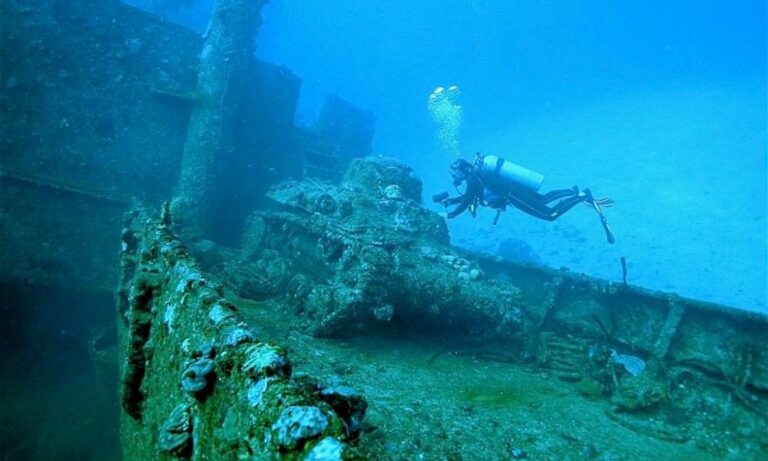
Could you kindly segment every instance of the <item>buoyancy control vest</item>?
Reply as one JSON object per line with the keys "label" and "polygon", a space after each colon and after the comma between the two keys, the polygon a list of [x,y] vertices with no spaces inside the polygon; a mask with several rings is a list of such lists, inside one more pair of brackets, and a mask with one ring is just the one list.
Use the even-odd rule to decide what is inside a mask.
{"label": "buoyancy control vest", "polygon": [[544,176],[537,172],[533,171],[494,155],[487,155],[478,160],[477,167],[480,175],[486,188],[499,195],[506,195],[510,188],[514,186],[523,187],[535,191],[539,190],[543,182]]}

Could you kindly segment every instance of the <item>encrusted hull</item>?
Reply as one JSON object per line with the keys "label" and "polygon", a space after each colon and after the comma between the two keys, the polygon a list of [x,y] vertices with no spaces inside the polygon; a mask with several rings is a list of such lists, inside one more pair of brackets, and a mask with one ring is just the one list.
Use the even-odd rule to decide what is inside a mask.
{"label": "encrusted hull", "polygon": [[[443,219],[417,205],[420,191],[406,167],[388,159],[356,160],[340,186],[311,180],[282,184],[269,193],[280,209],[254,213],[240,249],[221,249],[210,269],[239,295],[269,304],[291,319],[288,324],[313,335],[343,339],[363,335],[392,338],[402,334],[441,344],[430,363],[445,355],[470,355],[478,360],[506,362],[556,377],[570,385],[585,398],[606,402],[610,420],[641,435],[672,442],[693,441],[708,452],[721,453],[736,446],[743,453],[766,452],[768,442],[759,430],[768,418],[768,319],[758,314],[561,271],[460,252],[449,245]],[[250,389],[260,382],[248,374],[247,350],[256,341],[258,325],[247,323],[223,300],[220,288],[201,273],[161,222],[123,235],[126,245],[120,318],[123,337],[123,433],[127,459],[138,459],[163,450],[153,433],[179,404],[193,414],[193,429],[190,456],[218,453],[218,459],[234,459],[245,448],[289,459],[304,455],[321,440],[320,432],[289,446],[274,443],[286,402],[299,401],[335,421],[324,433],[345,446],[350,443],[369,455],[367,438],[355,439],[365,407],[361,395],[346,396],[342,406],[359,408],[354,419],[322,395],[324,387],[277,373],[282,392],[260,410],[247,405]],[[215,360],[216,379],[205,400],[184,392],[184,369],[200,359]],[[718,438],[712,437],[712,423],[740,425],[740,432],[718,431]],[[219,432],[231,424],[246,438],[222,438]],[[214,356],[202,350],[209,346],[217,351]]]}

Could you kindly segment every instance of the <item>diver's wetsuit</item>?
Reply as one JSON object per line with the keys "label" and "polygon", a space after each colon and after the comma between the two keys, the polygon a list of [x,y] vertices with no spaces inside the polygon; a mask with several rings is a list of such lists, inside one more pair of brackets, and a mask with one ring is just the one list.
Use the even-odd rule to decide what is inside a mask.
{"label": "diver's wetsuit", "polygon": [[472,174],[466,177],[466,190],[464,194],[459,197],[449,198],[444,201],[445,206],[448,206],[458,204],[456,208],[447,214],[447,217],[451,219],[454,218],[465,211],[470,205],[479,203],[479,202],[483,195],[483,191],[484,187],[482,182],[477,175]]}
{"label": "diver's wetsuit", "polygon": [[[530,215],[548,221],[554,221],[576,205],[585,201],[585,195],[580,195],[573,189],[566,189],[554,190],[544,194],[540,194],[524,187],[517,187],[513,186],[505,197],[505,202]],[[562,199],[553,207],[548,206],[548,204],[558,199]]]}
{"label": "diver's wetsuit", "polygon": [[[545,194],[541,194],[516,182],[510,185],[510,181],[503,179],[499,173],[505,162],[499,158],[493,171],[483,167],[483,158],[478,154],[474,164],[462,159],[454,161],[451,165],[451,174],[454,186],[458,188],[462,183],[466,182],[465,193],[453,198],[446,192],[433,196],[433,202],[447,206],[457,206],[447,214],[448,219],[454,218],[468,209],[474,218],[478,206],[487,206],[497,211],[493,224],[497,223],[502,211],[506,210],[507,205],[511,205],[527,214],[546,221],[554,221],[580,203],[585,203],[598,212],[608,243],[615,244],[615,238],[600,207],[611,207],[615,202],[608,198],[595,199],[589,189],[579,192],[578,188],[553,190]],[[559,200],[553,207],[547,204]]]}
{"label": "diver's wetsuit", "polygon": [[[463,178],[466,182],[466,190],[463,195],[452,198],[448,198],[443,201],[444,206],[459,205],[446,215],[452,219],[464,212],[471,205],[477,205],[484,201],[487,206],[496,209],[504,209],[509,204],[530,215],[548,221],[554,221],[575,206],[585,200],[585,196],[580,194],[574,189],[563,189],[551,191],[545,194],[541,194],[521,186],[515,186],[507,187],[505,194],[495,194],[495,197],[488,199],[484,198],[484,189],[494,193],[493,189],[498,189],[495,184],[485,184],[478,174],[468,174]],[[562,199],[553,207],[548,206],[552,201]]]}

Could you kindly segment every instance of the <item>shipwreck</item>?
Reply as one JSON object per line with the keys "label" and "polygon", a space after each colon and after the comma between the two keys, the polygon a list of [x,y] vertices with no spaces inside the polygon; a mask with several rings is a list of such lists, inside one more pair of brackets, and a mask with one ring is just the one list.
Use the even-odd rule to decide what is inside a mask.
{"label": "shipwreck", "polygon": [[[301,80],[289,70],[253,58],[261,1],[217,0],[206,37],[112,0],[34,1],[35,7],[4,0],[0,41],[2,57],[2,122],[9,130],[0,140],[4,233],[0,285],[9,304],[32,307],[11,312],[17,319],[51,308],[50,299],[76,300],[57,314],[90,320],[71,362],[51,360],[54,376],[40,378],[48,390],[72,363],[88,362],[75,385],[93,394],[81,400],[116,410],[99,419],[77,401],[45,432],[39,419],[11,420],[0,440],[8,456],[28,457],[41,454],[58,459],[215,459],[219,460],[468,459],[759,459],[768,455],[768,319],[763,315],[573,273],[469,252],[452,246],[444,218],[422,206],[422,183],[408,166],[393,158],[370,155],[376,117],[337,96],[329,96],[317,125],[309,129],[293,124]],[[60,322],[45,329],[7,333],[10,361],[29,343],[47,358],[66,336]],[[115,449],[85,442],[69,447],[74,435],[109,437],[103,423],[114,420]],[[22,434],[38,430],[46,435],[31,442]]]}
{"label": "shipwreck", "polygon": [[[151,219],[138,210],[131,213],[123,234],[122,281],[118,313],[121,338],[123,437],[127,457],[139,459],[170,449],[162,441],[168,426],[183,407],[187,455],[236,459],[266,459],[272,456],[300,459],[389,458],[378,437],[363,417],[370,405],[363,393],[338,384],[338,373],[331,373],[330,384],[303,374],[294,377],[285,351],[260,337],[258,330],[269,330],[268,322],[276,322],[285,330],[270,339],[297,332],[334,341],[372,335],[398,348],[398,340],[432,344],[432,353],[423,357],[423,367],[468,357],[476,363],[487,361],[545,373],[571,387],[581,398],[608,403],[604,415],[615,424],[647,437],[679,444],[691,442],[714,455],[736,447],[756,453],[766,448],[761,429],[767,417],[768,365],[764,353],[766,320],[760,315],[555,270],[471,254],[451,248],[443,219],[419,206],[420,184],[408,167],[392,159],[371,157],[354,161],[340,184],[310,179],[278,184],[268,194],[275,208],[253,213],[239,247],[220,249],[207,271],[191,258],[171,233],[172,215]],[[293,423],[300,440],[283,441],[283,428],[300,408],[307,413]],[[504,398],[497,384],[489,395],[470,395],[469,401],[481,404]],[[407,383],[382,387],[407,400]],[[199,378],[204,397],[188,389],[188,376]],[[334,458],[317,458],[328,446],[334,446]],[[724,419],[739,430],[726,434],[721,429]],[[434,446],[426,452],[439,457],[447,447]],[[194,370],[202,362],[209,377]],[[492,456],[504,459],[500,446]],[[471,451],[454,455],[471,459]]]}

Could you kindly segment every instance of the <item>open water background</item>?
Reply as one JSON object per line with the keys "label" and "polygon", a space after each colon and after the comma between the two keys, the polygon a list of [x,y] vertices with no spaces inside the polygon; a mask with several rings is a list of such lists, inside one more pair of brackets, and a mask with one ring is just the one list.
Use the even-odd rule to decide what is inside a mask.
{"label": "open water background", "polygon": [[[454,242],[464,247],[543,263],[614,280],[621,280],[620,256],[627,257],[630,283],[766,313],[768,242],[766,218],[766,4],[760,1],[570,2],[463,0],[449,2],[273,0],[266,6],[256,54],[262,59],[286,66],[303,79],[298,122],[311,126],[327,93],[334,93],[378,115],[374,153],[393,155],[414,166],[425,183],[426,198],[450,187],[447,167],[453,157],[435,143],[435,127],[427,109],[427,97],[437,86],[459,85],[464,116],[460,147],[466,159],[478,152],[498,155],[546,175],[543,190],[579,185],[618,202],[607,214],[619,241],[613,247],[606,244],[595,214],[579,207],[556,223],[543,223],[511,210],[492,228],[492,213],[481,214],[475,221],[465,215],[450,223]],[[162,12],[169,18],[203,31],[210,9],[211,0],[193,2],[193,8],[167,6],[169,2],[133,1]]]}

